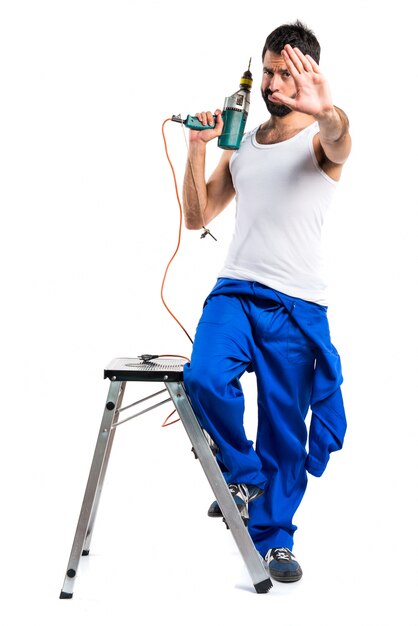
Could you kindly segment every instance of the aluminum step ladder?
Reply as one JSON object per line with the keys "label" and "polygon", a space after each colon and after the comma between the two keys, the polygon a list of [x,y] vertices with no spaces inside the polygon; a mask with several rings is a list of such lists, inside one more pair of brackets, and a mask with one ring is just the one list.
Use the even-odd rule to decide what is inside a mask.
{"label": "aluminum step ladder", "polygon": [[[135,358],[118,358],[113,360],[104,371],[104,377],[110,380],[110,385],[77,526],[60,596],[61,599],[72,599],[75,581],[81,556],[88,556],[96,516],[116,429],[121,424],[168,402],[173,402],[189,438],[192,444],[193,450],[201,465],[222,511],[226,525],[230,530],[247,568],[256,592],[267,593],[272,585],[260,556],[255,547],[249,534],[244,521],[240,514],[219,467],[210,444],[210,439],[200,426],[187,396],[183,383],[183,372],[184,360],[146,355]],[[122,406],[126,384],[131,381],[164,382],[162,389],[128,406]],[[154,401],[159,394],[166,394],[164,399],[137,413],[121,419],[122,412],[148,400]]]}

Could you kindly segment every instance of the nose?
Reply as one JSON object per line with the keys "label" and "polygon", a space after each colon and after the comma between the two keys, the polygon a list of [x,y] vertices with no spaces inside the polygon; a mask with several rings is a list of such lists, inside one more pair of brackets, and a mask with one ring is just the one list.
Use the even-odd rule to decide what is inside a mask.
{"label": "nose", "polygon": [[272,78],[271,76],[269,87],[272,92],[276,91],[280,91],[283,82],[281,76],[278,74],[273,74]]}

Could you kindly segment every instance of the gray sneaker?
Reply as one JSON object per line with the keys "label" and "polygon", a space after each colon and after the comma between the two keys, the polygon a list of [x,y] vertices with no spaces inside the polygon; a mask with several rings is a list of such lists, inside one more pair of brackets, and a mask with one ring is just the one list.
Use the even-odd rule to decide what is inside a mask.
{"label": "gray sneaker", "polygon": [[[228,486],[240,513],[242,514],[246,512],[248,503],[262,495],[264,490],[254,485],[236,484],[229,484]],[[217,501],[214,501],[209,508],[208,513],[208,517],[224,517]]]}

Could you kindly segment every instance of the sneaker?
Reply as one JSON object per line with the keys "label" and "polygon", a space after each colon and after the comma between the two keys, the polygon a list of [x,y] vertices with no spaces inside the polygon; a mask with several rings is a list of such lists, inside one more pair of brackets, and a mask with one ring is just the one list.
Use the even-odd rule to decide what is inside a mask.
{"label": "sneaker", "polygon": [[[230,484],[228,486],[240,513],[243,513],[246,509],[248,503],[260,496],[264,493],[264,490],[254,485],[236,484]],[[224,517],[217,502],[217,500],[210,505],[208,512],[208,517]]]}
{"label": "sneaker", "polygon": [[270,574],[275,581],[287,583],[295,582],[301,579],[302,575],[302,570],[291,551],[287,548],[272,548],[267,553],[264,560],[267,562]]}

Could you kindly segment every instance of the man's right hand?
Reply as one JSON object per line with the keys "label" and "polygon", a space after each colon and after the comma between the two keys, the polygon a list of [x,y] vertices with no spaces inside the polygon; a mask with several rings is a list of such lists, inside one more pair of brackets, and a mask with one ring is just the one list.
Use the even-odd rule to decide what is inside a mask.
{"label": "man's right hand", "polygon": [[222,111],[217,108],[213,115],[210,111],[197,113],[196,116],[203,125],[211,125],[215,122],[215,127],[212,129],[208,129],[200,131],[196,130],[189,130],[189,142],[194,143],[206,143],[215,138],[220,136],[222,132],[223,126]]}

